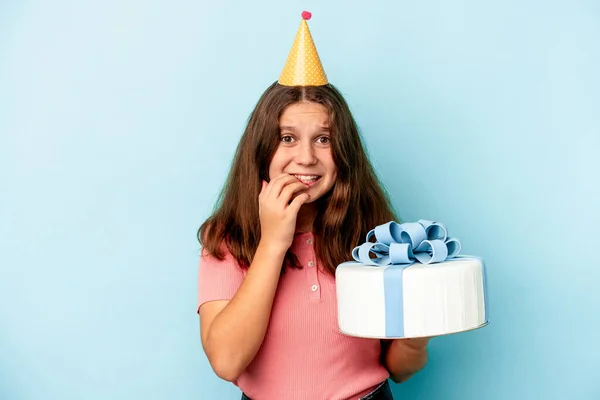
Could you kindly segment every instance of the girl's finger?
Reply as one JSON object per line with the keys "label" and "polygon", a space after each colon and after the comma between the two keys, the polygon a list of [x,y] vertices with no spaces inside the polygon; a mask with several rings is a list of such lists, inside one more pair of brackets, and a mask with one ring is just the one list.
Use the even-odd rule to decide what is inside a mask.
{"label": "girl's finger", "polygon": [[299,182],[296,177],[288,174],[284,174],[272,180],[269,184],[270,188],[269,195],[275,198],[279,197],[284,187],[290,184],[295,182]]}
{"label": "girl's finger", "polygon": [[303,183],[298,181],[297,183],[292,183],[284,187],[279,197],[279,201],[285,206],[291,201],[294,194],[304,190],[308,189],[307,185]]}
{"label": "girl's finger", "polygon": [[299,211],[301,206],[310,200],[310,195],[307,193],[302,193],[297,196],[293,200],[288,207],[288,211],[289,210],[293,212],[297,215]]}

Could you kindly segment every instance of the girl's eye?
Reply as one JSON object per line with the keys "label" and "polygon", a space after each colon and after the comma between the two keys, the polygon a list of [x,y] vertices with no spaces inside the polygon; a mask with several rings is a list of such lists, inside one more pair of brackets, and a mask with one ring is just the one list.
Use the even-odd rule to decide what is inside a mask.
{"label": "girl's eye", "polygon": [[281,137],[281,141],[285,143],[291,143],[293,139],[292,136],[286,135]]}
{"label": "girl's eye", "polygon": [[327,136],[322,136],[318,138],[318,139],[321,144],[327,144],[331,142],[331,139]]}

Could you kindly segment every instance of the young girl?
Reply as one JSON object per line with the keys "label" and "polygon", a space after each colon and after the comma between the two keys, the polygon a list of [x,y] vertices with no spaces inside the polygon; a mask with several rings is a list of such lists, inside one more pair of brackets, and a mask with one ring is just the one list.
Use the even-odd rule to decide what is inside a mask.
{"label": "young girl", "polygon": [[335,266],[350,259],[351,252],[373,227],[397,219],[366,155],[354,120],[345,100],[335,87],[327,82],[307,27],[306,12],[281,78],[265,91],[251,115],[236,152],[231,171],[215,213],[203,223],[197,235],[203,248],[199,269],[198,308],[202,346],[213,369],[218,376],[237,385],[243,392],[242,399],[264,400],[285,399],[393,399],[387,378],[400,383],[425,366],[427,339],[386,341],[345,336],[338,331],[335,277]]}

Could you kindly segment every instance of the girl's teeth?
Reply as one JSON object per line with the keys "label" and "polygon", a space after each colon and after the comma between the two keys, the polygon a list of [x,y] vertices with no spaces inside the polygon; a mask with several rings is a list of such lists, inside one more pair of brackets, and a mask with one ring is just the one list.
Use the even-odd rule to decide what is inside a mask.
{"label": "girl's teeth", "polygon": [[308,183],[316,181],[319,177],[317,176],[298,176],[297,174],[296,178],[305,183]]}

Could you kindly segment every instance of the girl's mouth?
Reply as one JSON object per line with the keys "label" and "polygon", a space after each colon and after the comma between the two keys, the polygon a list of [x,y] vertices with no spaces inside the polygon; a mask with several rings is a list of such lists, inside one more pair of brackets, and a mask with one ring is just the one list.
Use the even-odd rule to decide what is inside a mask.
{"label": "girl's mouth", "polygon": [[321,176],[317,175],[294,175],[299,181],[310,187],[317,183],[321,178]]}

